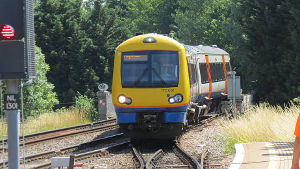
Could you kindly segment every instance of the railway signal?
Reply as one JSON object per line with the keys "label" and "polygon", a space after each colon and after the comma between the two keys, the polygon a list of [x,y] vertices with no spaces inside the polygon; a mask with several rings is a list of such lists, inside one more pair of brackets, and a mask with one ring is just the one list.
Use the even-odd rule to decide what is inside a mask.
{"label": "railway signal", "polygon": [[34,46],[34,29],[33,18],[34,20],[33,11],[33,0],[1,0],[0,3],[0,79],[29,79],[35,77],[36,72],[35,71]]}
{"label": "railway signal", "polygon": [[21,40],[24,36],[24,15],[23,7],[24,5],[24,1],[22,0],[1,0],[0,9],[0,24],[1,28],[4,27],[8,27],[13,28],[14,32],[15,30],[15,34],[14,38],[7,38],[9,39],[4,38],[4,40]]}
{"label": "railway signal", "polygon": [[9,25],[4,25],[0,27],[0,34],[2,38],[7,40],[12,39],[15,37],[15,32],[13,27]]}
{"label": "railway signal", "polygon": [[0,80],[4,79],[6,83],[6,95],[5,110],[8,126],[7,130],[8,132],[8,168],[19,169],[20,160],[19,155],[19,122],[20,112],[18,98],[18,91],[20,83],[20,79],[30,79],[35,77],[36,73],[35,69],[34,44],[34,17],[33,10],[34,0],[0,0]]}

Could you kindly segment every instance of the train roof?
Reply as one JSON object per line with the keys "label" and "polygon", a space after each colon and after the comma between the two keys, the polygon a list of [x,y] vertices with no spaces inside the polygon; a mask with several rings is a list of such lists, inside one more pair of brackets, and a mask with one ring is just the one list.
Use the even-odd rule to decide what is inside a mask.
{"label": "train roof", "polygon": [[[132,37],[119,45],[116,50],[124,52],[125,51],[144,50],[156,49],[159,50],[175,50],[184,49],[184,45],[175,40],[169,37],[158,34],[152,33],[148,33],[150,34],[144,34]],[[147,43],[147,45],[143,42],[146,38],[150,38],[148,37],[155,38],[156,41],[157,39],[157,43]]]}
{"label": "train roof", "polygon": [[[123,52],[125,51],[144,50],[148,50],[153,48],[157,49],[174,50],[184,49],[185,48],[188,55],[201,54],[225,55],[229,55],[227,52],[219,48],[215,45],[210,46],[206,45],[200,45],[196,46],[186,45],[179,42],[170,37],[154,33],[147,33],[149,34],[144,34],[136,36],[133,37],[120,44],[120,45],[115,49]],[[145,43],[142,41],[146,39],[144,38],[150,38],[148,37],[152,37],[156,39],[158,43],[150,43],[147,45],[142,45]]]}
{"label": "train roof", "polygon": [[188,45],[184,45],[184,46],[186,49],[187,54],[193,55],[194,54],[206,54],[223,55],[230,55],[227,52],[219,48],[215,45],[210,46],[204,45],[192,46]]}

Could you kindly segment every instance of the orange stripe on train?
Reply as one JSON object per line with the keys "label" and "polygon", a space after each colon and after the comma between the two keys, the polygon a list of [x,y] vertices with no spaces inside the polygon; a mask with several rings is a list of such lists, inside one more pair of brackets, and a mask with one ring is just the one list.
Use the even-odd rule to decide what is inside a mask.
{"label": "orange stripe on train", "polygon": [[172,107],[180,107],[188,105],[189,104],[181,104],[179,105],[172,105],[158,106],[125,106],[127,105],[121,106],[117,106],[115,107],[119,107],[134,108],[157,108]]}

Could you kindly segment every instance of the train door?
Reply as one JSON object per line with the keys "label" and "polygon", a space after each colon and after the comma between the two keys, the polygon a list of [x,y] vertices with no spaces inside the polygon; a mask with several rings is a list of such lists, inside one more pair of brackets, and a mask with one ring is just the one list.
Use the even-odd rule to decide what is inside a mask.
{"label": "train door", "polygon": [[208,97],[209,91],[209,77],[210,75],[208,71],[207,63],[206,58],[209,56],[205,55],[199,55],[197,65],[198,63],[199,70],[200,82],[199,80],[200,87],[199,92],[199,96],[200,100],[202,100],[206,97]]}
{"label": "train door", "polygon": [[197,95],[199,95],[199,93],[202,93],[201,84],[201,80],[200,69],[199,65],[200,61],[200,57],[202,56],[198,55],[196,58],[198,59],[196,59],[196,63],[197,77],[198,77],[197,80]]}

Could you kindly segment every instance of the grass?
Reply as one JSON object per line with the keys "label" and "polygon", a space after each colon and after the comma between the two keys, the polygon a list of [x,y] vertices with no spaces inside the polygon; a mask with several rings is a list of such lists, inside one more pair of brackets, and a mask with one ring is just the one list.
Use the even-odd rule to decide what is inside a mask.
{"label": "grass", "polygon": [[[81,124],[90,123],[89,116],[85,114],[87,113],[81,112],[77,109],[72,108],[72,109],[61,110],[57,112],[56,112],[41,114],[37,117],[27,119],[24,123],[24,134],[29,134],[50,130],[67,127]],[[4,128],[4,134],[2,135],[7,135],[7,126],[3,124]],[[23,125],[20,125],[20,135],[22,135],[23,131],[23,129],[22,131]],[[0,133],[2,133],[2,124],[0,124]]]}
{"label": "grass", "polygon": [[300,110],[298,106],[292,105],[290,107],[282,108],[278,106],[270,106],[262,105],[260,106],[254,106],[246,112],[247,113],[239,117],[229,120],[221,120],[220,123],[221,126],[225,132],[226,136],[225,140],[226,144],[225,148],[227,152],[234,152],[234,143],[253,142],[293,142],[295,138],[294,133],[295,126]]}

